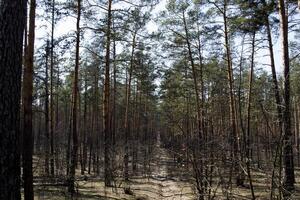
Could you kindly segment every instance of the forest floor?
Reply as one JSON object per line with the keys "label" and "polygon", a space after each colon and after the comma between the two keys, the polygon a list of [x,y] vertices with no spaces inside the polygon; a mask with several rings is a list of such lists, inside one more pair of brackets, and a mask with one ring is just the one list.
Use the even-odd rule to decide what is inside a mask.
{"label": "forest floor", "polygon": [[[87,181],[83,180],[77,181],[77,187],[78,193],[74,199],[109,199],[144,200],[180,200],[191,200],[196,199],[196,197],[193,184],[189,181],[190,177],[185,176],[186,168],[185,166],[177,163],[169,152],[158,143],[154,147],[149,168],[147,175],[141,176],[133,176],[125,186],[129,187],[132,194],[125,194],[124,189],[125,183],[121,180],[115,180],[116,184],[115,187],[111,188],[104,187],[104,182],[99,180],[97,177],[88,177]],[[65,186],[50,186],[46,184],[42,186],[35,186],[35,199],[69,199]]]}
{"label": "forest floor", "polygon": [[[158,141],[153,150],[150,165],[146,175],[138,175],[131,177],[130,181],[125,185],[121,178],[115,180],[115,187],[104,187],[104,182],[98,177],[93,177],[91,176],[84,180],[82,177],[77,182],[77,194],[73,199],[106,199],[141,200],[191,200],[196,199],[196,192],[191,173],[184,164],[178,164],[174,158],[171,152],[161,146],[160,142]],[[65,185],[58,186],[60,185],[35,184],[35,199],[41,200],[52,199],[71,199],[67,192]],[[262,171],[253,171],[253,181],[256,197],[260,200],[269,199],[269,186],[270,181],[267,175]],[[251,195],[249,187],[244,187],[234,187],[230,194],[230,199],[235,199],[240,200],[247,199],[251,199]],[[216,200],[226,199],[224,189],[219,186],[214,191]],[[291,198],[296,200],[300,198],[300,188],[299,181],[297,181],[295,192]],[[130,194],[125,194],[124,189],[125,186],[130,189]],[[296,169],[296,177],[300,177],[300,170]],[[81,174],[79,170],[77,174]]]}

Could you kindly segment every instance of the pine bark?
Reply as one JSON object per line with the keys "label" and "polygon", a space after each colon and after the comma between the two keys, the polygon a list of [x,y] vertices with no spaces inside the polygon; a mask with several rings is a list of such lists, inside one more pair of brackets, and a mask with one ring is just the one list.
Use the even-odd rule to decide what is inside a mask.
{"label": "pine bark", "polygon": [[20,120],[20,105],[22,62],[22,49],[26,15],[26,0],[2,0],[0,4],[0,66],[0,128],[0,199],[12,199],[16,200],[21,199],[20,190],[20,132],[19,128]]}

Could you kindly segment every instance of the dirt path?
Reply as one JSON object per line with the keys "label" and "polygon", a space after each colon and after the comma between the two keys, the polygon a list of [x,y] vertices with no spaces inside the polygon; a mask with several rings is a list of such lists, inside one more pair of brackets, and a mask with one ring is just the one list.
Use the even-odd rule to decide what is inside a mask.
{"label": "dirt path", "polygon": [[136,185],[132,185],[132,188],[135,194],[139,195],[146,199],[172,200],[191,200],[196,199],[194,193],[192,184],[186,181],[182,181],[179,176],[174,176],[173,172],[179,170],[185,170],[183,166],[177,164],[173,159],[169,152],[161,146],[161,143],[158,136],[158,140],[154,152],[154,156],[153,161],[151,164],[152,168],[152,172],[150,178],[148,178],[146,182],[140,182],[141,186],[140,184],[137,191]]}
{"label": "dirt path", "polygon": [[186,182],[182,182],[179,177],[174,177],[170,176],[170,170],[182,167],[182,166],[178,165],[174,163],[173,159],[166,149],[162,148],[158,142],[155,155],[155,159],[157,163],[157,164],[153,173],[154,178],[155,178],[160,181],[161,189],[160,187],[161,199],[169,200],[173,200],[177,199],[184,200],[195,199],[194,195],[193,194],[192,186],[190,183]]}

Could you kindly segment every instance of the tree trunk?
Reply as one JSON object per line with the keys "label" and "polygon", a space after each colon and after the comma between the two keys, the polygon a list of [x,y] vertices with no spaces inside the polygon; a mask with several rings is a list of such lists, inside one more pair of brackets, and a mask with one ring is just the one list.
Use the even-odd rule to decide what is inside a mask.
{"label": "tree trunk", "polygon": [[54,133],[53,135],[54,129],[54,104],[53,85],[53,80],[54,74],[53,76],[54,70],[54,29],[55,21],[54,23],[55,9],[55,0],[53,0],[52,3],[52,10],[51,29],[51,48],[50,55],[51,59],[50,64],[50,170],[51,176],[54,176]]}
{"label": "tree trunk", "polygon": [[49,50],[49,42],[47,39],[46,53],[46,57],[45,76],[45,114],[45,147],[44,145],[45,151],[45,171],[46,175],[49,175],[49,151],[50,147],[49,143],[50,139],[49,134],[49,86],[48,82],[49,76],[48,72],[49,64],[48,66]]}
{"label": "tree trunk", "polygon": [[24,200],[34,200],[33,185],[32,158],[33,152],[33,136],[32,117],[33,119],[32,112],[33,90],[33,70],[34,50],[35,28],[35,20],[36,2],[35,0],[31,0],[30,5],[29,31],[28,41],[28,45],[26,48],[25,63],[24,67],[23,82],[23,90],[22,92],[23,96],[22,100],[23,104],[23,146],[22,156],[24,188]]}
{"label": "tree trunk", "polygon": [[186,36],[185,37],[188,49],[189,59],[191,63],[192,68],[192,72],[193,76],[194,86],[196,97],[197,116],[198,127],[197,131],[199,135],[199,138],[202,139],[203,137],[201,127],[201,113],[200,100],[199,93],[197,76],[195,64],[194,63],[194,59],[192,53],[191,45],[189,39],[189,34],[187,25],[184,11],[183,14],[183,19],[185,31]]}
{"label": "tree trunk", "polygon": [[114,38],[113,45],[113,61],[114,59],[113,68],[113,103],[112,110],[113,108],[112,115],[112,145],[115,146],[116,144],[116,108],[117,90],[117,72],[116,49],[116,42]]}
{"label": "tree trunk", "polygon": [[[276,72],[276,68],[275,64],[273,46],[271,29],[268,16],[266,13],[265,19],[266,27],[267,31],[268,45],[270,56],[270,61],[272,74],[273,88],[275,95],[276,107],[277,111],[277,115],[279,130],[279,139],[278,144],[276,148],[276,155],[273,162],[271,186],[270,198],[272,199],[273,197],[273,191],[275,184],[274,179],[277,162],[278,156],[280,156],[279,160],[281,160],[282,144],[282,131],[283,133],[282,127],[283,129],[282,122],[282,105],[278,83]],[[264,0],[263,2],[264,6],[266,6],[266,2]],[[281,174],[281,169],[279,173]]]}
{"label": "tree trunk", "polygon": [[112,13],[112,0],[108,0],[108,18],[106,34],[106,46],[105,67],[105,75],[104,96],[104,111],[103,109],[104,115],[104,140],[105,142],[104,147],[105,161],[104,165],[105,181],[105,186],[111,186],[112,177],[110,153],[111,145],[111,137],[110,116],[110,101],[109,103],[110,97],[110,49],[111,35]]}
{"label": "tree trunk", "polygon": [[69,192],[73,194],[75,191],[74,185],[75,177],[75,172],[77,161],[78,138],[77,135],[77,111],[78,91],[79,93],[78,84],[79,63],[79,55],[80,35],[80,27],[81,7],[81,0],[77,0],[77,14],[76,35],[76,49],[75,68],[74,72],[73,93],[73,103],[72,112],[73,116],[72,121],[72,128],[73,144],[71,160],[70,168],[69,183],[69,189],[68,187]]}
{"label": "tree trunk", "polygon": [[[57,92],[55,102],[56,100],[55,117],[55,138],[59,138],[58,125],[59,127],[59,119],[58,115],[59,111],[59,95],[58,95],[60,75],[59,66],[57,69],[57,73],[56,90]],[[60,147],[59,143],[58,142],[54,145],[55,151],[54,149],[55,155],[55,168],[58,173],[61,167],[61,165],[59,161]]]}
{"label": "tree trunk", "polygon": [[284,168],[285,166],[284,175],[284,188],[290,193],[294,188],[295,179],[294,170],[293,154],[292,139],[290,108],[290,73],[289,59],[288,36],[288,19],[286,13],[285,3],[284,0],[279,0],[280,27],[280,30],[282,39],[281,44],[282,42],[282,51],[284,74],[284,99],[283,122],[283,146]]}
{"label": "tree trunk", "polygon": [[84,103],[83,124],[82,137],[81,141],[82,149],[81,169],[81,174],[84,175],[86,169],[87,157],[87,128],[88,130],[87,121],[87,105],[88,107],[87,100],[87,78],[85,73],[84,88]]}
{"label": "tree trunk", "polygon": [[[242,42],[241,53],[240,57],[239,70],[239,75],[238,92],[238,107],[239,121],[239,125],[241,129],[241,133],[242,133],[244,139],[243,140],[246,138],[246,135],[244,127],[242,111],[242,90],[242,74],[243,68],[242,68],[244,60],[243,54],[244,54],[245,36],[246,35],[243,35]],[[244,145],[242,146],[241,144],[241,152],[246,152],[245,150],[245,146],[246,142],[244,140]],[[244,160],[244,156],[245,155],[241,154],[241,160]]]}
{"label": "tree trunk", "polygon": [[134,32],[132,43],[131,57],[130,64],[129,72],[128,77],[128,82],[126,86],[126,91],[125,116],[124,121],[125,139],[125,146],[124,165],[124,177],[125,181],[128,181],[129,177],[128,169],[129,155],[129,146],[128,141],[130,136],[129,117],[130,104],[131,90],[131,83],[133,70],[134,64],[134,57],[136,42],[136,32]]}
{"label": "tree trunk", "polygon": [[2,0],[0,4],[0,44],[1,48],[0,55],[0,122],[0,192],[0,199],[10,199],[17,200],[21,199],[20,190],[20,132],[19,128],[20,120],[20,103],[21,85],[22,63],[22,49],[26,15],[26,0]]}
{"label": "tree trunk", "polygon": [[235,106],[234,87],[233,72],[232,67],[231,52],[230,48],[228,27],[227,16],[227,0],[225,0],[224,5],[223,15],[224,27],[225,40],[226,56],[227,61],[228,79],[229,94],[230,108],[230,119],[231,131],[230,138],[232,149],[231,155],[234,169],[235,170],[236,178],[236,182],[237,186],[243,185],[243,179],[240,171],[239,162],[240,158],[239,153],[240,153],[238,131],[237,132],[236,113]]}
{"label": "tree trunk", "polygon": [[251,112],[252,94],[253,84],[254,64],[255,44],[255,36],[256,34],[254,30],[252,38],[251,51],[251,64],[249,78],[249,87],[247,107],[247,133],[246,137],[244,137],[246,153],[246,166],[249,183],[251,191],[252,199],[254,200],[255,198],[254,190],[252,182],[251,171],[250,155],[251,143],[251,126],[250,128],[251,122]]}
{"label": "tree trunk", "polygon": [[[205,144],[203,132],[202,113],[201,108],[201,104],[199,94],[199,89],[197,76],[196,69],[193,56],[190,42],[188,29],[186,21],[185,13],[183,10],[183,20],[185,32],[185,37],[188,49],[188,53],[190,62],[192,67],[192,73],[196,98],[196,102],[197,120],[197,131],[199,138],[199,144],[200,146],[204,146]],[[199,176],[201,176],[196,178],[199,178],[200,188],[198,188],[199,194],[200,195],[199,200],[204,199],[203,177],[203,161],[201,157],[200,162],[199,170],[198,166],[193,170],[198,170],[200,171]],[[200,75],[202,79],[202,65],[201,67],[201,73]],[[199,56],[201,57],[201,50]],[[203,85],[200,86],[203,87]]]}

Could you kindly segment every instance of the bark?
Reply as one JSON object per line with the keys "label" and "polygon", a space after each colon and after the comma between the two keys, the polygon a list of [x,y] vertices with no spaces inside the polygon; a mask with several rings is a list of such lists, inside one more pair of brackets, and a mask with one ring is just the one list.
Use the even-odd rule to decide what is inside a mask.
{"label": "bark", "polygon": [[73,101],[72,112],[73,116],[72,121],[72,134],[73,144],[71,160],[70,168],[69,183],[69,189],[68,187],[69,192],[73,194],[75,191],[74,185],[75,179],[75,172],[77,161],[78,138],[77,133],[77,111],[78,93],[79,91],[78,86],[79,62],[79,58],[80,32],[80,28],[81,8],[81,0],[77,0],[77,13],[76,34],[76,49],[75,68],[74,72],[73,93]]}
{"label": "bark", "polygon": [[0,66],[0,128],[0,199],[12,199],[16,200],[21,199],[20,190],[20,132],[19,128],[20,120],[20,105],[22,62],[22,49],[26,15],[26,0],[2,0],[0,4]]}
{"label": "bark", "polygon": [[34,200],[33,185],[32,158],[33,152],[33,131],[32,122],[33,114],[32,116],[33,86],[33,70],[34,50],[35,28],[35,20],[36,2],[35,0],[31,0],[30,5],[29,30],[28,41],[28,45],[26,50],[24,71],[23,78],[23,90],[22,92],[23,96],[22,100],[23,104],[23,147],[22,156],[24,188],[24,200]]}
{"label": "bark", "polygon": [[106,46],[105,67],[105,73],[104,94],[104,111],[103,109],[104,115],[104,138],[105,142],[104,146],[105,162],[104,166],[105,180],[105,186],[111,186],[112,177],[110,153],[111,143],[111,137],[110,116],[110,108],[109,110],[110,104],[109,105],[110,95],[110,48],[111,36],[112,14],[112,0],[108,0],[108,18],[106,34]]}

